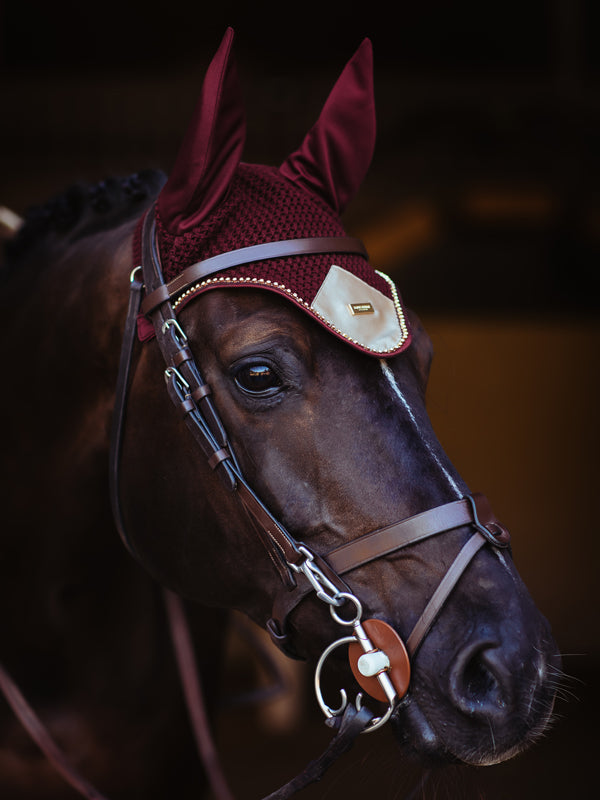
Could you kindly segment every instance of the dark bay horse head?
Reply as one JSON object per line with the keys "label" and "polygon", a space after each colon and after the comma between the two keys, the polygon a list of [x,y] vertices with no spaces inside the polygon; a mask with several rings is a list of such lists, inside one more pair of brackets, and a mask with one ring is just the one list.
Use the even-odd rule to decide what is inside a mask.
{"label": "dark bay horse head", "polygon": [[[433,348],[417,317],[405,310],[392,282],[371,268],[361,252],[277,253],[206,272],[189,270],[221,254],[271,242],[346,237],[338,217],[364,178],[374,147],[374,111],[370,44],[365,41],[346,67],[303,145],[278,168],[243,164],[244,122],[228,32],[208,71],[202,95],[173,171],[145,221],[146,250],[140,225],[135,234],[133,267],[148,258],[154,242],[167,287],[157,300],[146,304],[127,409],[121,460],[120,489],[123,523],[130,549],[156,580],[202,605],[236,607],[270,630],[285,648],[313,662],[343,632],[303,575],[294,575],[299,589],[289,591],[289,573],[277,542],[265,542],[236,492],[223,483],[221,455],[210,466],[184,422],[192,406],[176,363],[167,369],[167,380],[181,396],[178,415],[162,385],[166,367],[149,319],[168,302],[176,316],[163,322],[163,334],[179,344],[182,364],[191,352],[228,437],[224,459],[233,451],[245,480],[284,531],[330,565],[347,544],[429,510],[467,502],[469,491],[438,443],[425,411],[425,392]],[[412,653],[410,684],[405,697],[394,704],[392,722],[399,739],[423,755],[475,764],[490,764],[512,756],[542,733],[552,709],[557,652],[547,622],[541,617],[515,569],[509,549],[491,536],[476,550]],[[386,622],[406,641],[458,554],[473,535],[474,525],[465,520],[423,540],[352,563],[342,576],[349,593],[360,601],[365,617]],[[127,254],[132,226],[122,232],[118,270],[131,269]],[[332,662],[350,672],[337,650]],[[284,622],[275,618],[273,606],[285,609]],[[503,530],[493,521],[486,532]]]}
{"label": "dark bay horse head", "polygon": [[[334,684],[352,685],[341,623],[360,606],[359,622],[376,642],[372,621],[389,626],[399,655],[407,641],[411,664],[389,708],[397,739],[425,757],[486,765],[509,757],[539,737],[550,716],[558,656],[550,633],[515,570],[503,530],[480,501],[476,502],[435,438],[424,405],[432,345],[415,315],[405,309],[392,282],[371,268],[361,246],[344,233],[339,217],[366,173],[375,141],[370,45],[365,42],[350,61],[302,146],[278,168],[240,163],[245,130],[228,33],[208,72],[197,112],[167,184],[153,176],[150,192],[157,204],[138,222],[149,201],[135,181],[126,183],[127,203],[79,220],[77,196],[66,196],[52,215],[56,230],[42,237],[46,216],[26,226],[35,243],[2,274],[3,345],[14,391],[4,392],[3,482],[5,519],[0,595],[11,612],[3,622],[3,659],[35,702],[54,705],[58,730],[71,749],[91,752],[96,730],[109,731],[97,758],[97,772],[123,778],[109,754],[141,739],[139,709],[150,696],[162,721],[181,721],[162,615],[155,613],[155,584],[126,556],[114,535],[107,494],[108,422],[113,412],[128,275],[140,262],[145,268],[147,315],[141,315],[123,431],[118,486],[125,541],[147,573],[197,604],[203,624],[195,626],[213,671],[223,615],[205,608],[238,608],[269,630],[283,650],[314,662],[336,644],[324,666]],[[148,744],[127,785],[153,785],[161,767],[145,717]],[[27,780],[33,763],[14,724],[3,717],[0,726],[22,755]],[[274,244],[276,250],[249,257],[239,250]],[[190,432],[190,418],[209,431],[199,442]],[[109,723],[104,715],[106,676],[111,675]],[[158,256],[168,288],[156,286]],[[325,601],[312,590],[308,575],[324,590]],[[174,345],[173,360],[165,364],[164,345]],[[173,762],[180,772],[181,750],[175,742]],[[211,436],[218,444],[208,455],[203,447]],[[99,191],[93,205],[102,208],[107,198]]]}

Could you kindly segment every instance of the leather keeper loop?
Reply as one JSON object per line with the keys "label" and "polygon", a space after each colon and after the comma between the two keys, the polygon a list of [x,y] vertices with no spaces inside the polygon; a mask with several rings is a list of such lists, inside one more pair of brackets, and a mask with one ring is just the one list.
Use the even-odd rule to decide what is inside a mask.
{"label": "leather keeper loop", "polygon": [[148,316],[160,305],[170,299],[170,295],[169,290],[166,284],[161,284],[160,286],[145,297],[141,304],[141,310],[144,315]]}
{"label": "leather keeper loop", "polygon": [[196,405],[194,401],[191,397],[185,397],[187,398],[178,405],[184,417],[196,409]]}
{"label": "leather keeper loop", "polygon": [[205,383],[196,388],[190,395],[194,400],[198,402],[208,395],[213,394],[209,384]]}
{"label": "leather keeper loop", "polygon": [[173,366],[177,368],[184,362],[193,360],[193,355],[189,347],[185,347],[175,352],[172,358]]}
{"label": "leather keeper loop", "polygon": [[222,448],[217,451],[208,459],[208,463],[210,467],[214,470],[220,463],[230,457],[228,450]]}

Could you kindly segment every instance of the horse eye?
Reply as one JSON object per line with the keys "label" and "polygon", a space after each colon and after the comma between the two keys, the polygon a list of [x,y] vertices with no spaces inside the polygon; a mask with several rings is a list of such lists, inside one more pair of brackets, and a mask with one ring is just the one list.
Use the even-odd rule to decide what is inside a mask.
{"label": "horse eye", "polygon": [[282,385],[282,382],[279,376],[271,366],[264,364],[252,364],[243,366],[235,373],[235,381],[238,387],[244,392],[257,395],[268,395],[273,394],[279,390]]}

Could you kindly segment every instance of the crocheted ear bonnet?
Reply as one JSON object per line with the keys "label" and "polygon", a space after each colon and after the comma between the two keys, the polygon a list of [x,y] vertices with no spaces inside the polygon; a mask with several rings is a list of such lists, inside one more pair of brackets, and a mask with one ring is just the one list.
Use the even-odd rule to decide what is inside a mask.
{"label": "crocheted ear bonnet", "polygon": [[[191,266],[221,254],[264,243],[330,237],[326,251],[249,261],[209,274],[188,285],[172,301],[176,312],[205,290],[236,287],[257,288],[278,293],[301,308],[331,332],[354,347],[373,355],[392,355],[407,348],[411,336],[398,293],[390,279],[375,271],[359,248],[352,247],[338,216],[361,184],[372,157],[375,134],[371,42],[365,40],[336,83],[316,123],[300,147],[278,168],[240,162],[245,138],[245,121],[232,51],[233,32],[229,29],[207,72],[201,96],[174,167],[156,203],[156,228],[164,277],[167,284]],[[334,248],[339,237],[349,245],[337,253]]]}

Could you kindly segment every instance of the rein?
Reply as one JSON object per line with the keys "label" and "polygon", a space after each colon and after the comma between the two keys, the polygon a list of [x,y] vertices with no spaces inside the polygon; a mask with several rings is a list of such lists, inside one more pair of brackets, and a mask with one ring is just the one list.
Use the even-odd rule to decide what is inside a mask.
{"label": "rein", "polygon": [[[304,598],[314,591],[340,626],[350,628],[352,633],[333,642],[322,654],[315,672],[315,692],[327,724],[337,732],[324,753],[293,780],[263,800],[285,800],[310,783],[320,779],[328,767],[351,747],[359,733],[375,730],[385,724],[409,688],[411,661],[460,577],[479,550],[487,544],[501,548],[509,546],[509,532],[498,523],[484,495],[471,494],[364,535],[325,554],[319,554],[294,538],[267,508],[245,480],[212,400],[210,387],[204,382],[171,301],[204,275],[248,262],[311,252],[366,252],[360,240],[320,238],[276,242],[236,250],[193,265],[167,285],[164,281],[155,231],[153,206],[145,216],[142,229],[142,266],[134,269],[130,277],[130,295],[119,366],[110,446],[110,495],[115,524],[127,549],[137,558],[135,547],[126,532],[119,495],[119,466],[133,351],[140,312],[150,317],[165,364],[164,376],[168,393],[212,469],[220,475],[226,489],[236,493],[282,582],[267,627],[275,643],[289,655],[295,655],[287,624],[288,617]],[[394,629],[380,619],[362,619],[362,604],[341,577],[367,563],[463,525],[475,529],[443,577],[404,644]],[[165,600],[183,689],[199,753],[216,798],[230,800],[232,796],[222,775],[212,740],[191,639],[181,599],[165,591]],[[30,735],[70,785],[89,800],[107,800],[72,768],[0,663],[0,688]],[[321,671],[331,652],[348,644],[350,666],[363,691],[389,706],[379,718],[362,705],[362,692],[352,705],[342,691],[342,705],[334,710],[324,700],[320,686]],[[341,612],[351,608],[350,618]]]}

